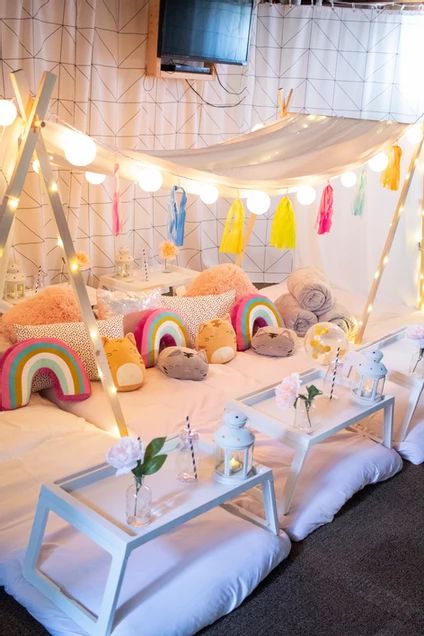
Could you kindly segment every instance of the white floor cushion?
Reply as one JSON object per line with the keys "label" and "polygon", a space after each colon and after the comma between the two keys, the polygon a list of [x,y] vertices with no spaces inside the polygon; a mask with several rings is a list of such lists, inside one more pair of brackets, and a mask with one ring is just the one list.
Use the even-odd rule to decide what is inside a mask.
{"label": "white floor cushion", "polygon": [[[278,537],[218,507],[169,533],[150,542],[132,553],[119,600],[113,636],[133,636],[139,633],[145,636],[190,635],[237,607],[270,571],[287,556],[290,550],[290,541],[285,533]],[[107,556],[87,539],[63,527],[51,533],[47,538],[47,544],[42,554],[42,569],[75,597],[95,612],[98,608],[103,584],[109,563]],[[21,556],[6,563],[5,587],[52,635],[61,636],[84,633],[77,625],[21,577]]]}
{"label": "white floor cushion", "polygon": [[[260,463],[265,463],[273,469],[280,524],[293,540],[301,540],[321,525],[332,521],[335,515],[352,496],[367,485],[388,479],[401,470],[403,461],[397,452],[352,432],[343,431],[313,447],[306,459],[303,470],[298,482],[289,514],[283,516],[281,506],[281,497],[293,455],[293,451],[280,443],[259,437],[255,447],[255,459]],[[242,506],[257,513],[261,508],[260,502],[244,496],[239,499]]]}

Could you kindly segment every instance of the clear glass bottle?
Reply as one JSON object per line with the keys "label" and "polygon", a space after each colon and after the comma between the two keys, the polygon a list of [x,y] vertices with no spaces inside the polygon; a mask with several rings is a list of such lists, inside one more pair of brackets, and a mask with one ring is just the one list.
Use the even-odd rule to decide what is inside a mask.
{"label": "clear glass bottle", "polygon": [[410,360],[409,369],[409,373],[420,377],[424,377],[424,340],[420,339],[416,339],[414,343],[413,351]]}
{"label": "clear glass bottle", "polygon": [[199,461],[198,446],[199,436],[197,432],[191,428],[185,427],[180,434],[180,437],[176,461],[177,478],[183,482],[195,482],[198,478]]}
{"label": "clear glass bottle", "polygon": [[126,489],[126,518],[128,524],[137,527],[148,525],[152,519],[151,509],[152,497],[151,488],[144,483],[144,477],[140,478],[135,478],[132,484]]}
{"label": "clear glass bottle", "polygon": [[306,401],[302,399],[298,399],[295,409],[294,424],[294,428],[302,432],[309,434],[313,432],[312,416],[313,404],[308,409],[306,405]]}

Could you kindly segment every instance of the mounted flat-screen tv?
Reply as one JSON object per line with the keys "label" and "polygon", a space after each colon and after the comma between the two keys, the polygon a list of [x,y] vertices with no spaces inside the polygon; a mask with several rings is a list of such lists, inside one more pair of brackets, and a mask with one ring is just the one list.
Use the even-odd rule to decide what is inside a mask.
{"label": "mounted flat-screen tv", "polygon": [[254,0],[161,0],[160,7],[160,13],[158,47],[158,56],[164,61],[187,61],[212,62],[241,65],[246,64],[248,56],[248,50]]}

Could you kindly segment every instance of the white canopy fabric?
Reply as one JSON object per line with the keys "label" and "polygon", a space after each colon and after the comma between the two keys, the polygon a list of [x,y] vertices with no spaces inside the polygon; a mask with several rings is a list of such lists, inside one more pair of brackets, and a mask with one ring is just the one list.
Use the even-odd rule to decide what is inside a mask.
{"label": "white canopy fabric", "polygon": [[[318,183],[360,166],[380,151],[386,150],[401,137],[407,125],[389,121],[376,121],[314,115],[290,114],[285,117],[256,131],[232,138],[223,143],[199,149],[154,152],[146,153],[110,148],[97,143],[97,155],[95,161],[84,169],[112,174],[115,163],[119,163],[121,177],[136,180],[137,170],[143,166],[156,166],[164,173],[164,187],[179,184],[189,192],[197,193],[199,182],[212,184],[218,187],[221,196],[244,197],[246,190],[265,190],[271,195],[284,193],[288,188],[293,189],[301,185]],[[60,141],[61,136],[67,127],[59,123],[48,122],[43,133],[49,151],[59,165],[66,165]]]}

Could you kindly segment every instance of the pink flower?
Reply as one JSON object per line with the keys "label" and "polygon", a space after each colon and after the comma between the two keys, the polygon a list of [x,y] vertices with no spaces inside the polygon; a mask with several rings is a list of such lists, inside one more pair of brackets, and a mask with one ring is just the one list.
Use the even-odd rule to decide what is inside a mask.
{"label": "pink flower", "polygon": [[140,438],[136,439],[128,437],[124,437],[119,440],[119,442],[108,451],[106,455],[106,461],[112,466],[117,469],[116,476],[132,471],[137,465],[139,461],[142,462],[144,458],[144,445]]}
{"label": "pink flower", "polygon": [[292,373],[291,375],[283,379],[281,383],[275,388],[276,402],[279,409],[286,410],[294,406],[294,403],[299,393],[301,386],[300,378],[298,373]]}
{"label": "pink flower", "polygon": [[412,325],[407,328],[406,333],[407,337],[412,339],[423,340],[424,340],[424,324],[415,324],[417,325]]}

